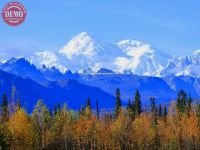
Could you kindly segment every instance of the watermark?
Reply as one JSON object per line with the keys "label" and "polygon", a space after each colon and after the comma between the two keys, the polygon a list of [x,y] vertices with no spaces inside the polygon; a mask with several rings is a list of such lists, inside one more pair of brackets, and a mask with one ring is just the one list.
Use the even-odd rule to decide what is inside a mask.
{"label": "watermark", "polygon": [[3,8],[2,13],[2,17],[3,19],[7,24],[11,26],[15,26],[19,25],[24,22],[27,14],[25,7],[19,2],[10,2],[6,4]]}

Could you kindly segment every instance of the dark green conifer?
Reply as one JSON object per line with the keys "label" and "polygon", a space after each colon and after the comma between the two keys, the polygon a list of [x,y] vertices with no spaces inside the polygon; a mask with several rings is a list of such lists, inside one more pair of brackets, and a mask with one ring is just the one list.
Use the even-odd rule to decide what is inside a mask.
{"label": "dark green conifer", "polygon": [[134,102],[135,108],[135,112],[136,116],[138,116],[142,113],[141,102],[141,97],[139,91],[140,90],[136,90]]}
{"label": "dark green conifer", "polygon": [[122,104],[121,103],[120,93],[120,89],[118,87],[116,90],[116,99],[115,110],[114,114],[115,118],[117,118],[120,112]]}
{"label": "dark green conifer", "polygon": [[98,100],[96,100],[96,111],[97,119],[99,119],[99,109]]}
{"label": "dark green conifer", "polygon": [[192,98],[190,94],[189,94],[187,102],[187,111],[188,117],[189,117],[192,110]]}
{"label": "dark green conifer", "polygon": [[178,112],[185,113],[186,112],[187,100],[187,95],[184,90],[180,90],[178,93],[177,104],[176,105]]}
{"label": "dark green conifer", "polygon": [[163,115],[165,122],[167,121],[167,109],[166,105],[164,106]]}
{"label": "dark green conifer", "polygon": [[88,98],[86,103],[86,107],[90,108],[91,110],[91,103],[90,98]]}
{"label": "dark green conifer", "polygon": [[9,112],[8,105],[7,95],[5,94],[3,94],[2,98],[1,109],[2,115],[2,119],[3,121],[7,121],[9,116]]}
{"label": "dark green conifer", "polygon": [[161,104],[159,105],[158,116],[161,117],[162,117],[163,113],[162,106]]}

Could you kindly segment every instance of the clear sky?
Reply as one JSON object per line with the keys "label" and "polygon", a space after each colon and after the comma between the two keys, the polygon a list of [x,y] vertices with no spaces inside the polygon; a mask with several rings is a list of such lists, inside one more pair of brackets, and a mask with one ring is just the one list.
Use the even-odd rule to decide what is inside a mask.
{"label": "clear sky", "polygon": [[[161,50],[174,55],[185,55],[190,54],[195,50],[200,48],[200,1],[198,0],[148,0],[18,0],[25,5],[28,14],[25,22],[21,25],[17,27],[11,27],[5,24],[1,17],[0,22],[0,55],[3,55],[3,51],[10,54],[19,51],[23,53],[28,53],[32,51],[40,51],[42,50],[57,51],[62,47],[74,36],[80,32],[86,31],[93,34],[99,38],[104,40],[116,42],[127,38],[141,41],[148,43]],[[9,1],[7,0],[0,0],[0,10]]]}

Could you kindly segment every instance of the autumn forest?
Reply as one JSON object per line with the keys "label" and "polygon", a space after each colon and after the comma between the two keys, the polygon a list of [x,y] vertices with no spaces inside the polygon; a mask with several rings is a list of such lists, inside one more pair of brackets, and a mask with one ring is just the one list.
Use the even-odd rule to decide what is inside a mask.
{"label": "autumn forest", "polygon": [[112,149],[115,150],[160,150],[174,150],[179,149],[196,150],[200,150],[200,104],[193,101],[192,97],[183,90],[180,90],[177,94],[177,98],[166,105],[157,103],[157,101],[153,96],[149,100],[149,107],[143,107],[142,102],[142,98],[139,90],[135,91],[133,98],[129,100],[126,106],[122,105],[120,89],[116,89],[116,102],[112,112],[100,109],[98,105],[98,100],[96,100],[96,108],[91,108],[90,97],[86,100],[85,105],[78,110],[72,110],[68,108],[67,104],[57,104],[54,109],[50,109],[44,104],[42,100],[38,100],[37,104],[31,113],[28,113],[21,105],[19,100],[15,103],[10,102],[6,94],[2,95],[0,117],[0,149],[23,150],[71,150],[69,149],[86,150],[88,149],[93,150],[99,150],[103,149],[108,150]]}

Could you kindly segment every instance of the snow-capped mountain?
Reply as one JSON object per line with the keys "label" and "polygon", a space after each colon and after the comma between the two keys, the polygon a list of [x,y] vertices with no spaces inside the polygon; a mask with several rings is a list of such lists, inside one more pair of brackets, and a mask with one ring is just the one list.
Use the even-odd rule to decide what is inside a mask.
{"label": "snow-capped mountain", "polygon": [[82,69],[77,72],[79,74],[95,74],[97,70],[97,69],[93,67],[94,68],[89,67],[88,68]]}
{"label": "snow-capped mountain", "polygon": [[[0,61],[0,88],[0,94],[11,91],[11,84],[16,85],[22,99],[25,100],[31,95],[35,95],[29,100],[33,101],[39,98],[46,98],[47,104],[51,105],[51,99],[68,100],[70,106],[75,107],[80,106],[89,96],[93,102],[98,98],[101,106],[106,107],[113,105],[116,87],[121,89],[121,98],[125,101],[132,97],[136,89],[140,89],[143,102],[148,102],[150,97],[153,96],[161,102],[166,102],[176,98],[176,94],[178,90],[183,89],[189,93],[195,98],[198,99],[200,95],[200,50],[195,51],[192,55],[189,56],[173,58],[169,55],[160,51],[148,44],[132,40],[123,40],[117,43],[107,42],[100,40],[91,34],[83,32],[71,39],[63,48],[56,52],[46,51],[40,51],[33,54],[26,58],[13,58]],[[150,76],[159,76],[157,77],[148,77]],[[77,94],[78,90],[81,94]],[[22,91],[26,93],[23,95]]]}
{"label": "snow-capped mountain", "polygon": [[[120,88],[122,92],[122,98],[125,100],[132,97],[133,93],[135,89],[139,89],[142,94],[143,100],[149,100],[149,96],[154,96],[160,100],[170,100],[176,97],[176,93],[179,89],[183,89],[190,93],[194,98],[198,98],[200,94],[199,92],[200,86],[200,78],[187,77],[181,76],[176,77],[172,76],[162,77],[155,77],[141,76],[130,74],[122,74],[116,73],[111,70],[104,68],[88,68],[84,69],[80,72],[73,73],[68,69],[64,74],[59,71],[56,67],[47,68],[44,64],[42,68],[36,68],[34,64],[32,64],[23,58],[13,58],[8,60],[0,65],[0,70],[3,70],[8,73],[24,79],[28,79],[28,78],[32,80],[38,84],[38,83],[42,86],[54,88],[57,84],[62,87],[66,85],[67,87],[68,80],[73,80],[88,86],[97,87],[109,94],[114,95],[116,88]],[[73,85],[71,88],[75,88]],[[0,79],[0,84],[2,82]]]}
{"label": "snow-capped mountain", "polygon": [[86,32],[82,32],[74,37],[64,46],[56,52],[48,51],[40,51],[30,55],[27,59],[29,60],[31,64],[35,64],[39,69],[44,65],[48,68],[56,67],[63,75],[68,69],[70,71],[84,74],[92,74],[101,73],[102,69],[99,73],[99,69],[104,68],[108,70],[102,72],[106,73],[105,72],[116,73],[133,74],[145,76],[152,76],[187,75],[196,77],[200,77],[200,50],[195,51],[191,56],[173,58],[169,55],[159,50],[148,44],[138,41],[127,39],[129,40],[123,40],[116,43],[108,42],[103,41],[91,34]]}
{"label": "snow-capped mountain", "polygon": [[73,59],[71,58],[75,56],[79,56],[81,55],[92,59],[96,54],[104,49],[105,48],[101,46],[91,34],[84,32],[82,33],[81,33],[76,36],[65,45],[59,52],[65,55],[68,59]]}
{"label": "snow-capped mountain", "polygon": [[115,74],[115,72],[111,70],[105,68],[101,68],[95,73],[100,74]]}
{"label": "snow-capped mountain", "polygon": [[93,70],[95,69],[89,70],[84,68],[106,68],[115,72],[120,73],[133,73],[139,75],[144,75],[153,76],[158,75],[164,68],[167,64],[171,56],[163,52],[154,49],[151,45],[143,43],[138,41],[130,40],[124,40],[117,43],[105,42],[86,32],[84,32],[79,34],[70,40],[59,52],[60,54],[65,56],[69,68],[73,70],[80,70],[79,73],[92,73],[97,72]]}
{"label": "snow-capped mountain", "polygon": [[157,50],[154,49],[151,45],[143,43],[138,41],[130,40],[124,40],[117,43],[117,44],[123,51],[126,55],[126,57],[118,57],[115,59],[115,63],[120,72],[131,72],[138,75],[153,76],[158,76],[163,69],[171,58],[171,56],[161,51]]}
{"label": "snow-capped mountain", "polygon": [[39,51],[41,52],[36,52],[32,55],[31,55],[29,59],[31,63],[35,64],[37,67],[42,68],[44,66],[46,66],[48,68],[56,67],[57,68],[63,73],[67,70],[67,68],[65,64],[65,61],[61,59],[63,59],[60,55],[56,53],[48,51]]}
{"label": "snow-capped mountain", "polygon": [[93,68],[90,67],[83,69],[77,72],[79,74],[115,74],[115,72],[106,68]]}
{"label": "snow-capped mountain", "polygon": [[35,67],[35,65],[31,64],[29,61],[24,58],[12,58],[0,64],[0,69],[4,71],[20,77],[25,78],[29,78],[36,81],[43,83],[45,82],[45,79],[43,75],[38,68]]}
{"label": "snow-capped mountain", "polygon": [[76,70],[81,70],[89,67],[94,68],[102,68],[115,69],[113,62],[114,59],[119,56],[123,56],[123,53],[121,49],[115,44],[110,42],[106,42],[98,39],[94,36],[93,35],[86,32],[84,32],[79,34],[70,40],[59,52],[60,54],[65,56],[66,57],[67,65],[69,65],[71,70],[78,71]]}
{"label": "snow-capped mountain", "polygon": [[195,98],[200,97],[200,78],[193,77],[189,76],[166,76],[168,77],[163,77],[163,81],[164,79],[165,81],[174,91],[179,91],[177,90],[183,89],[189,93]]}
{"label": "snow-capped mountain", "polygon": [[171,60],[170,61],[166,67],[165,70],[162,71],[161,75],[164,76],[174,75],[177,76],[184,75],[189,76],[200,77],[200,50],[197,50],[193,52],[192,55],[183,57],[178,57]]}
{"label": "snow-capped mountain", "polygon": [[167,54],[158,50],[157,50],[150,45],[138,41],[130,40],[123,40],[119,42],[115,43],[102,41],[91,34],[86,32],[82,32],[74,37],[64,46],[57,52],[46,51],[42,51],[36,52],[29,57],[30,62],[34,64],[41,69],[44,64],[48,68],[56,67],[63,73],[69,69],[73,72],[84,73],[89,74],[89,73],[93,74],[97,72],[100,68],[106,68],[112,72],[129,74],[131,73],[139,75],[152,76],[159,76],[160,72],[164,69],[168,62],[171,57]]}

